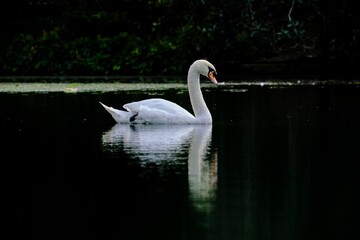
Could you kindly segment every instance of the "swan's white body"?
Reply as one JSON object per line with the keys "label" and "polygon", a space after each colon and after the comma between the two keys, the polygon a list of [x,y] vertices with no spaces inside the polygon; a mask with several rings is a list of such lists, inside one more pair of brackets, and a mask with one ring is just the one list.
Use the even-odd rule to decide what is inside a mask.
{"label": "swan's white body", "polygon": [[141,123],[164,124],[212,124],[212,119],[211,114],[204,100],[200,86],[200,74],[209,78],[213,83],[218,84],[214,75],[217,72],[212,64],[205,60],[197,60],[190,66],[187,79],[189,93],[191,104],[195,115],[193,115],[177,104],[161,98],[154,98],[126,104],[122,106],[128,111],[119,110],[107,106],[101,103],[102,106],[110,113],[117,123]]}

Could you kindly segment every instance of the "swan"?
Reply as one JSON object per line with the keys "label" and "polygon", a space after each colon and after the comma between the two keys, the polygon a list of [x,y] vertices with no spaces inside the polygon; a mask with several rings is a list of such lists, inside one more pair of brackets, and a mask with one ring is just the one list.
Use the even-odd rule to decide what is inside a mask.
{"label": "swan", "polygon": [[216,77],[216,69],[208,60],[200,59],[193,62],[193,63],[189,68],[187,78],[187,82],[190,99],[194,115],[189,112],[177,104],[167,100],[159,98],[153,98],[135,102],[128,103],[122,106],[126,111],[120,110],[107,106],[101,102],[100,103],[112,116],[117,123],[123,123],[132,124],[141,123],[164,124],[212,124],[212,117],[203,97],[200,86],[200,74],[211,80],[216,85],[218,84]]}

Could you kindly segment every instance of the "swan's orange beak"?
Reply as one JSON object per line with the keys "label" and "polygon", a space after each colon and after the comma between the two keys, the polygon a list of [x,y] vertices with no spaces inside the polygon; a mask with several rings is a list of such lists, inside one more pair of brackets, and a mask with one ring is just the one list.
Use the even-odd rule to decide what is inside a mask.
{"label": "swan's orange beak", "polygon": [[217,85],[218,83],[215,76],[215,71],[210,71],[208,74],[209,79],[215,84]]}

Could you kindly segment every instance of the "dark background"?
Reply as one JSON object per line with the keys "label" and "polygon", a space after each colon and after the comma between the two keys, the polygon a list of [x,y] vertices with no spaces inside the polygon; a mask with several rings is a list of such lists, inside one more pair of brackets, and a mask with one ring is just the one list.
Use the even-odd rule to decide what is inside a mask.
{"label": "dark background", "polygon": [[0,75],[5,76],[20,76],[107,75],[111,76],[134,75],[185,75],[190,63],[199,58],[206,58],[216,65],[218,70],[229,75],[263,74],[282,75],[299,75],[323,78],[351,78],[359,76],[358,64],[359,60],[360,28],[359,14],[360,10],[360,2],[347,0],[280,0],[276,1],[254,0],[166,0],[158,1],[136,0],[41,0],[37,1],[23,0],[3,0],[0,4]]}

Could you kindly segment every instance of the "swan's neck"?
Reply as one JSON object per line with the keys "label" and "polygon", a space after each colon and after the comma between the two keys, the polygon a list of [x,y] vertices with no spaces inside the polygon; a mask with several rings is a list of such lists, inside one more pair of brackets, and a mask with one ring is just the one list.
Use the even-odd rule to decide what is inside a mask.
{"label": "swan's neck", "polygon": [[189,70],[187,82],[188,82],[188,86],[191,104],[193,109],[196,120],[199,123],[212,123],[212,119],[211,114],[205,102],[201,91],[200,84],[200,75],[192,66]]}

